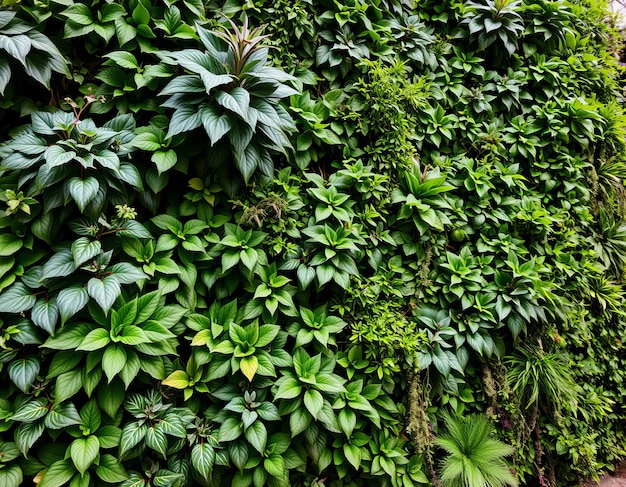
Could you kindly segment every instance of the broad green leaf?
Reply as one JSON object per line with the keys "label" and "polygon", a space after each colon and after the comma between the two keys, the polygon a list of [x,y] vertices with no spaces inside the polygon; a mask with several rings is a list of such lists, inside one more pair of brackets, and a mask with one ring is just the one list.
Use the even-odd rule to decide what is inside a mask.
{"label": "broad green leaf", "polygon": [[22,469],[17,465],[7,465],[0,469],[0,484],[4,487],[21,487],[23,480],[23,476]]}
{"label": "broad green leaf", "polygon": [[28,393],[38,374],[40,369],[40,360],[36,357],[29,357],[22,359],[17,359],[9,363],[7,369],[9,377],[17,387],[25,393]]}
{"label": "broad green leaf", "polygon": [[223,107],[239,116],[244,121],[249,122],[250,118],[249,115],[250,95],[246,89],[239,87],[235,87],[229,92],[218,90],[215,94],[215,100]]}
{"label": "broad green leaf", "polygon": [[55,253],[43,266],[42,279],[47,279],[55,277],[65,277],[73,273],[77,268],[70,249],[65,249]]}
{"label": "broad green leaf", "polygon": [[155,151],[150,159],[155,163],[159,175],[167,171],[175,166],[177,162],[177,155],[175,151],[171,149],[167,150]]}
{"label": "broad green leaf", "polygon": [[69,426],[77,425],[81,423],[81,419],[74,405],[70,403],[65,404],[56,405],[51,408],[49,413],[44,417],[44,423],[47,428],[54,429],[63,429]]}
{"label": "broad green leaf", "polygon": [[186,372],[182,370],[176,370],[170,374],[167,378],[162,381],[163,385],[171,387],[178,389],[184,389],[190,386],[190,379]]}
{"label": "broad green leaf", "polygon": [[20,450],[26,457],[29,450],[42,435],[45,429],[43,421],[39,421],[37,422],[26,422],[17,427],[14,433],[14,439]]}
{"label": "broad green leaf", "polygon": [[143,441],[148,431],[148,424],[129,423],[124,426],[120,440],[120,456],[122,456],[142,441]]}
{"label": "broad green leaf", "polygon": [[212,479],[213,466],[215,462],[215,451],[207,442],[194,445],[191,454],[191,464],[201,477],[207,480]]}
{"label": "broad green leaf", "polygon": [[124,348],[118,345],[109,345],[105,351],[102,360],[102,368],[108,379],[109,384],[115,376],[121,371],[125,364],[127,359],[127,354]]}
{"label": "broad green leaf", "polygon": [[264,424],[260,420],[256,420],[252,425],[245,429],[244,433],[245,437],[248,441],[259,453],[263,453],[265,449],[267,442],[267,430]]}
{"label": "broad green leaf", "polygon": [[0,312],[5,313],[21,313],[28,310],[33,307],[37,299],[29,289],[25,285],[20,282],[14,284],[10,287],[0,292]]}
{"label": "broad green leaf", "polygon": [[71,195],[79,208],[80,212],[83,213],[88,204],[93,201],[97,194],[100,187],[98,180],[90,176],[83,179],[76,177],[70,179],[66,184]]}
{"label": "broad green leaf", "polygon": [[108,384],[102,384],[98,389],[97,400],[100,408],[112,418],[116,416],[117,412],[124,401],[125,393],[125,389],[121,381],[115,380]]}
{"label": "broad green leaf", "polygon": [[128,478],[128,475],[124,468],[115,457],[109,454],[105,454],[101,456],[98,466],[96,468],[96,475],[102,480],[110,484],[114,484],[122,482]]}
{"label": "broad green leaf", "polygon": [[31,318],[34,324],[52,335],[54,334],[59,316],[59,310],[56,302],[57,300],[55,296],[50,299],[42,298],[38,299],[31,311]]}
{"label": "broad green leaf", "polygon": [[285,476],[285,464],[284,460],[282,456],[277,454],[272,454],[264,459],[264,468],[271,476],[279,478]]}
{"label": "broad green leaf", "polygon": [[11,420],[28,423],[33,423],[34,421],[43,417],[49,412],[49,401],[45,398],[40,397],[27,402],[19,407],[12,416]]}
{"label": "broad green leaf", "polygon": [[23,247],[23,240],[17,236],[13,234],[9,233],[2,233],[0,236],[0,257],[10,256],[14,254]]}
{"label": "broad green leaf", "polygon": [[351,465],[357,470],[359,470],[361,462],[362,457],[362,453],[360,448],[356,446],[346,442],[343,446],[343,451],[346,458]]}
{"label": "broad green leaf", "polygon": [[55,386],[55,402],[60,403],[73,396],[82,388],[82,370],[72,370],[59,375],[56,379]]}
{"label": "broad green leaf", "polygon": [[218,438],[220,442],[225,442],[232,441],[238,438],[243,432],[243,426],[242,422],[234,418],[230,417],[220,426]]}
{"label": "broad green leaf", "polygon": [[310,389],[305,391],[303,399],[304,399],[304,404],[306,408],[316,420],[323,406],[324,402],[323,397],[318,390]]}
{"label": "broad green leaf", "polygon": [[101,279],[95,277],[90,279],[88,282],[87,290],[89,294],[100,306],[107,314],[121,293],[120,281],[113,275],[109,275]]}
{"label": "broad green leaf", "polygon": [[168,443],[166,434],[162,429],[152,426],[154,427],[148,427],[145,437],[145,443],[147,447],[153,450],[158,453],[163,457],[165,457]]}
{"label": "broad green leaf", "polygon": [[259,363],[257,357],[253,355],[242,358],[240,364],[240,370],[251,383],[257,371]]}
{"label": "broad green leaf", "polygon": [[77,350],[88,351],[93,351],[98,350],[104,347],[109,344],[111,340],[109,331],[103,328],[97,328],[91,331],[82,341],[79,347],[77,347]]}
{"label": "broad green leaf", "polygon": [[89,300],[89,294],[87,288],[81,285],[74,285],[64,289],[62,289],[57,296],[57,304],[61,317],[63,324],[71,317],[86,306]]}
{"label": "broad green leaf", "polygon": [[71,251],[76,267],[78,267],[84,263],[98,255],[102,250],[101,242],[98,240],[91,240],[86,237],[81,237],[72,243]]}
{"label": "broad green leaf", "polygon": [[72,151],[67,151],[64,147],[57,145],[52,145],[44,152],[44,157],[49,167],[51,168],[64,165],[73,160],[77,156],[76,152]]}
{"label": "broad green leaf", "polygon": [[98,455],[100,448],[100,444],[98,438],[95,436],[91,435],[84,438],[79,438],[73,441],[70,446],[70,456],[77,470],[83,475],[92,464]]}
{"label": "broad green leaf", "polygon": [[67,460],[60,460],[55,462],[47,468],[38,486],[39,487],[61,487],[67,483],[72,477],[76,471],[72,464]]}

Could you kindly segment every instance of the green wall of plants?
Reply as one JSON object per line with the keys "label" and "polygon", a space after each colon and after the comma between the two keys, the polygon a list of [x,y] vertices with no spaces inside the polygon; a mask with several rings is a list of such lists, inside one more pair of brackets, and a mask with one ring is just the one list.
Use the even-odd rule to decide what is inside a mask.
{"label": "green wall of plants", "polygon": [[614,54],[620,45],[603,2],[596,0],[487,0],[479,2],[388,0],[121,0],[117,1],[3,0],[0,18],[0,486],[79,487],[286,486],[331,487],[450,485],[451,443],[466,424],[489,445],[500,445],[511,469],[499,484],[573,485],[608,470],[626,454],[624,266],[626,262],[626,136],[620,77]]}

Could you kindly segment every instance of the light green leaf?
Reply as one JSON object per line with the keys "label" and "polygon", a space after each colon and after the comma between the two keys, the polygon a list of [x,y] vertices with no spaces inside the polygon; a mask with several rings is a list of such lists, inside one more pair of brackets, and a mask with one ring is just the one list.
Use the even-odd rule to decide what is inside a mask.
{"label": "light green leaf", "polygon": [[73,441],[70,446],[70,455],[73,462],[77,469],[81,474],[82,476],[95,460],[98,455],[100,448],[100,444],[98,438],[95,436],[91,435],[84,438],[79,438]]}
{"label": "light green leaf", "polygon": [[306,408],[311,414],[316,420],[323,406],[324,402],[323,397],[319,391],[312,389],[310,389],[304,392],[304,404]]}
{"label": "light green leaf", "polygon": [[10,256],[14,254],[23,247],[23,240],[17,236],[12,233],[2,233],[0,236],[0,257],[5,257]]}
{"label": "light green leaf", "polygon": [[98,350],[104,347],[109,344],[111,340],[109,331],[103,328],[98,328],[91,331],[83,340],[77,350],[82,351],[93,351]]}
{"label": "light green leaf", "polygon": [[5,465],[0,471],[0,484],[4,487],[21,487],[23,480],[23,474],[21,468],[17,465]]}
{"label": "light green leaf", "polygon": [[7,369],[10,378],[17,387],[24,393],[28,393],[38,374],[40,369],[40,360],[36,357],[29,357],[22,359],[17,359],[9,363]]}
{"label": "light green leaf", "polygon": [[116,345],[111,345],[106,348],[102,360],[102,368],[108,379],[109,383],[123,368],[127,359],[127,354],[123,347]]}
{"label": "light green leaf", "polygon": [[60,460],[55,462],[47,468],[38,486],[39,487],[61,487],[67,483],[75,473],[76,471],[72,464],[67,460]]}
{"label": "light green leaf", "polygon": [[82,370],[72,370],[61,374],[56,378],[55,387],[55,402],[60,403],[73,396],[82,388]]}

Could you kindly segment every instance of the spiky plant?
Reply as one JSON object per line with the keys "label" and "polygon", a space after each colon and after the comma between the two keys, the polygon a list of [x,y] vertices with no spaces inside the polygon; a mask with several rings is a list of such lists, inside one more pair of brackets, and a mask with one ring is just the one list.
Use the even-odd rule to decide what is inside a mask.
{"label": "spiky plant", "polygon": [[518,483],[505,459],[514,452],[513,447],[492,437],[493,427],[488,418],[482,415],[474,414],[468,416],[456,418],[447,415],[443,418],[448,432],[435,438],[435,444],[447,453],[440,464],[439,478],[443,487],[499,487],[512,486],[516,487]]}

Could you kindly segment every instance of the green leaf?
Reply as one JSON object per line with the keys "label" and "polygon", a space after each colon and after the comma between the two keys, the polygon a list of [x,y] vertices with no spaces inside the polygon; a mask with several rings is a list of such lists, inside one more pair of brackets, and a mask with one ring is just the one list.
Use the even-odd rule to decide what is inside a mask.
{"label": "green leaf", "polygon": [[7,369],[9,377],[18,388],[24,393],[28,393],[38,374],[40,369],[40,360],[36,357],[29,357],[22,359],[17,359],[9,363]]}
{"label": "green leaf", "polygon": [[323,406],[324,402],[323,397],[319,391],[312,389],[308,389],[304,394],[304,404],[306,408],[311,414],[316,420]]}
{"label": "green leaf", "polygon": [[14,433],[14,439],[22,454],[26,456],[29,450],[42,435],[45,429],[43,422],[36,422],[34,423],[24,423],[17,427]]}
{"label": "green leaf", "polygon": [[119,454],[122,456],[142,441],[144,440],[148,430],[148,424],[130,423],[124,426],[120,440],[120,449]]}
{"label": "green leaf", "polygon": [[23,244],[23,240],[15,235],[10,233],[4,233],[0,235],[0,257],[4,257],[12,255],[22,248]]}
{"label": "green leaf", "polygon": [[249,122],[250,120],[249,113],[250,95],[246,89],[239,87],[235,87],[229,92],[218,90],[215,94],[215,100],[223,107],[239,116],[244,121]]}
{"label": "green leaf", "polygon": [[167,378],[162,381],[162,385],[172,387],[178,389],[184,389],[190,387],[190,379],[188,375],[185,371],[181,370],[176,370],[170,374]]}
{"label": "green leaf", "polygon": [[40,397],[27,402],[19,407],[11,417],[12,421],[17,421],[31,423],[45,416],[49,410],[49,401],[45,398]]}
{"label": "green leaf", "polygon": [[281,382],[277,391],[274,397],[275,400],[282,399],[293,399],[299,396],[302,391],[302,387],[300,383],[297,379],[293,378],[287,378]]}
{"label": "green leaf", "polygon": [[76,468],[81,474],[82,476],[95,460],[99,453],[100,445],[98,438],[94,435],[90,435],[85,438],[79,438],[73,441],[70,446],[70,456]]}
{"label": "green leaf", "polygon": [[96,475],[105,482],[112,484],[123,482],[124,480],[128,479],[128,475],[123,466],[120,464],[116,458],[109,454],[103,454],[100,459],[99,464],[96,468]]}
{"label": "green leaf", "polygon": [[103,55],[112,60],[118,65],[123,68],[134,70],[140,67],[135,56],[131,53],[127,51],[117,51]]}
{"label": "green leaf", "polygon": [[159,175],[167,171],[175,166],[177,162],[177,155],[175,151],[171,149],[167,150],[158,151],[154,152],[151,159],[155,164],[157,168]]}
{"label": "green leaf", "polygon": [[357,470],[360,468],[361,460],[362,456],[360,448],[356,446],[346,442],[343,446],[343,451],[346,458],[351,465]]}
{"label": "green leaf", "polygon": [[78,412],[73,404],[69,403],[70,404],[65,404],[53,406],[53,407],[44,419],[44,423],[47,428],[54,429],[63,429],[71,426],[80,424],[82,421]]}
{"label": "green leaf", "polygon": [[257,371],[259,365],[258,358],[253,355],[242,358],[240,364],[240,370],[251,383]]}
{"label": "green leaf", "polygon": [[61,317],[62,322],[64,323],[71,317],[86,306],[89,300],[89,294],[87,288],[79,284],[61,290],[57,297],[57,304]]}
{"label": "green leaf", "polygon": [[105,383],[98,388],[97,400],[100,408],[112,418],[114,419],[125,397],[125,390],[123,384],[119,381],[116,380],[107,385]]}
{"label": "green leaf", "polygon": [[102,358],[102,368],[108,379],[109,384],[115,376],[123,369],[127,359],[127,354],[123,347],[116,345],[112,345],[107,347]]}
{"label": "green leaf", "polygon": [[57,378],[55,384],[55,402],[60,403],[73,396],[82,388],[82,370],[73,370],[60,374]]}
{"label": "green leaf", "polygon": [[264,459],[264,468],[271,476],[279,478],[283,477],[285,474],[285,464],[284,460],[282,456],[277,454],[272,454]]}
{"label": "green leaf", "polygon": [[23,476],[22,469],[17,465],[7,465],[0,469],[0,484],[4,487],[21,487],[23,480]]}
{"label": "green leaf", "polygon": [[66,183],[69,191],[72,197],[78,206],[81,213],[83,213],[88,204],[93,201],[97,194],[100,187],[99,183],[95,178],[90,176],[83,179],[76,177],[72,178]]}
{"label": "green leaf", "polygon": [[260,453],[263,453],[265,449],[267,441],[267,431],[265,426],[260,420],[256,420],[252,425],[245,429],[244,434],[249,443]]}
{"label": "green leaf", "polygon": [[13,285],[7,289],[3,290],[0,294],[0,312],[5,313],[21,313],[28,310],[33,307],[36,302],[36,298],[26,286],[20,282]]}
{"label": "green leaf", "polygon": [[82,351],[93,351],[98,350],[108,345],[111,340],[109,331],[103,328],[98,328],[91,331],[82,341],[79,347],[77,347],[77,350]]}
{"label": "green leaf", "polygon": [[148,427],[145,438],[145,442],[147,447],[159,453],[163,457],[165,457],[168,443],[166,434],[163,430],[155,426],[153,427]]}
{"label": "green leaf", "polygon": [[72,464],[67,460],[58,460],[49,466],[46,470],[38,486],[39,487],[61,487],[67,483],[75,473],[76,471]]}
{"label": "green leaf", "polygon": [[72,243],[71,250],[72,256],[75,262],[76,267],[79,266],[98,255],[102,250],[101,242],[97,239],[92,241],[86,237],[81,237]]}
{"label": "green leaf", "polygon": [[115,302],[121,291],[120,281],[112,274],[101,279],[97,278],[91,278],[88,282],[87,290],[89,294],[100,306],[107,314]]}
{"label": "green leaf", "polygon": [[213,466],[215,462],[215,451],[207,442],[194,445],[191,454],[191,463],[193,467],[203,479],[208,480],[212,479]]}
{"label": "green leaf", "polygon": [[313,418],[307,410],[303,408],[298,408],[292,412],[289,418],[289,422],[291,433],[292,438],[299,434],[307,428],[311,422]]}
{"label": "green leaf", "polygon": [[56,303],[57,300],[55,296],[48,300],[44,296],[36,302],[31,311],[31,318],[34,324],[47,332],[51,335],[53,335],[55,331],[57,321],[59,317],[59,309]]}
{"label": "green leaf", "polygon": [[70,249],[65,249],[55,253],[44,265],[42,273],[42,279],[47,279],[55,277],[65,277],[73,273],[77,269]]}
{"label": "green leaf", "polygon": [[49,167],[52,168],[64,165],[73,160],[77,156],[76,152],[72,151],[67,151],[65,147],[58,145],[52,145],[44,152],[44,157]]}
{"label": "green leaf", "polygon": [[219,433],[218,437],[220,442],[225,442],[232,441],[238,438],[243,432],[243,426],[242,422],[234,418],[230,417],[225,420],[219,429]]}

